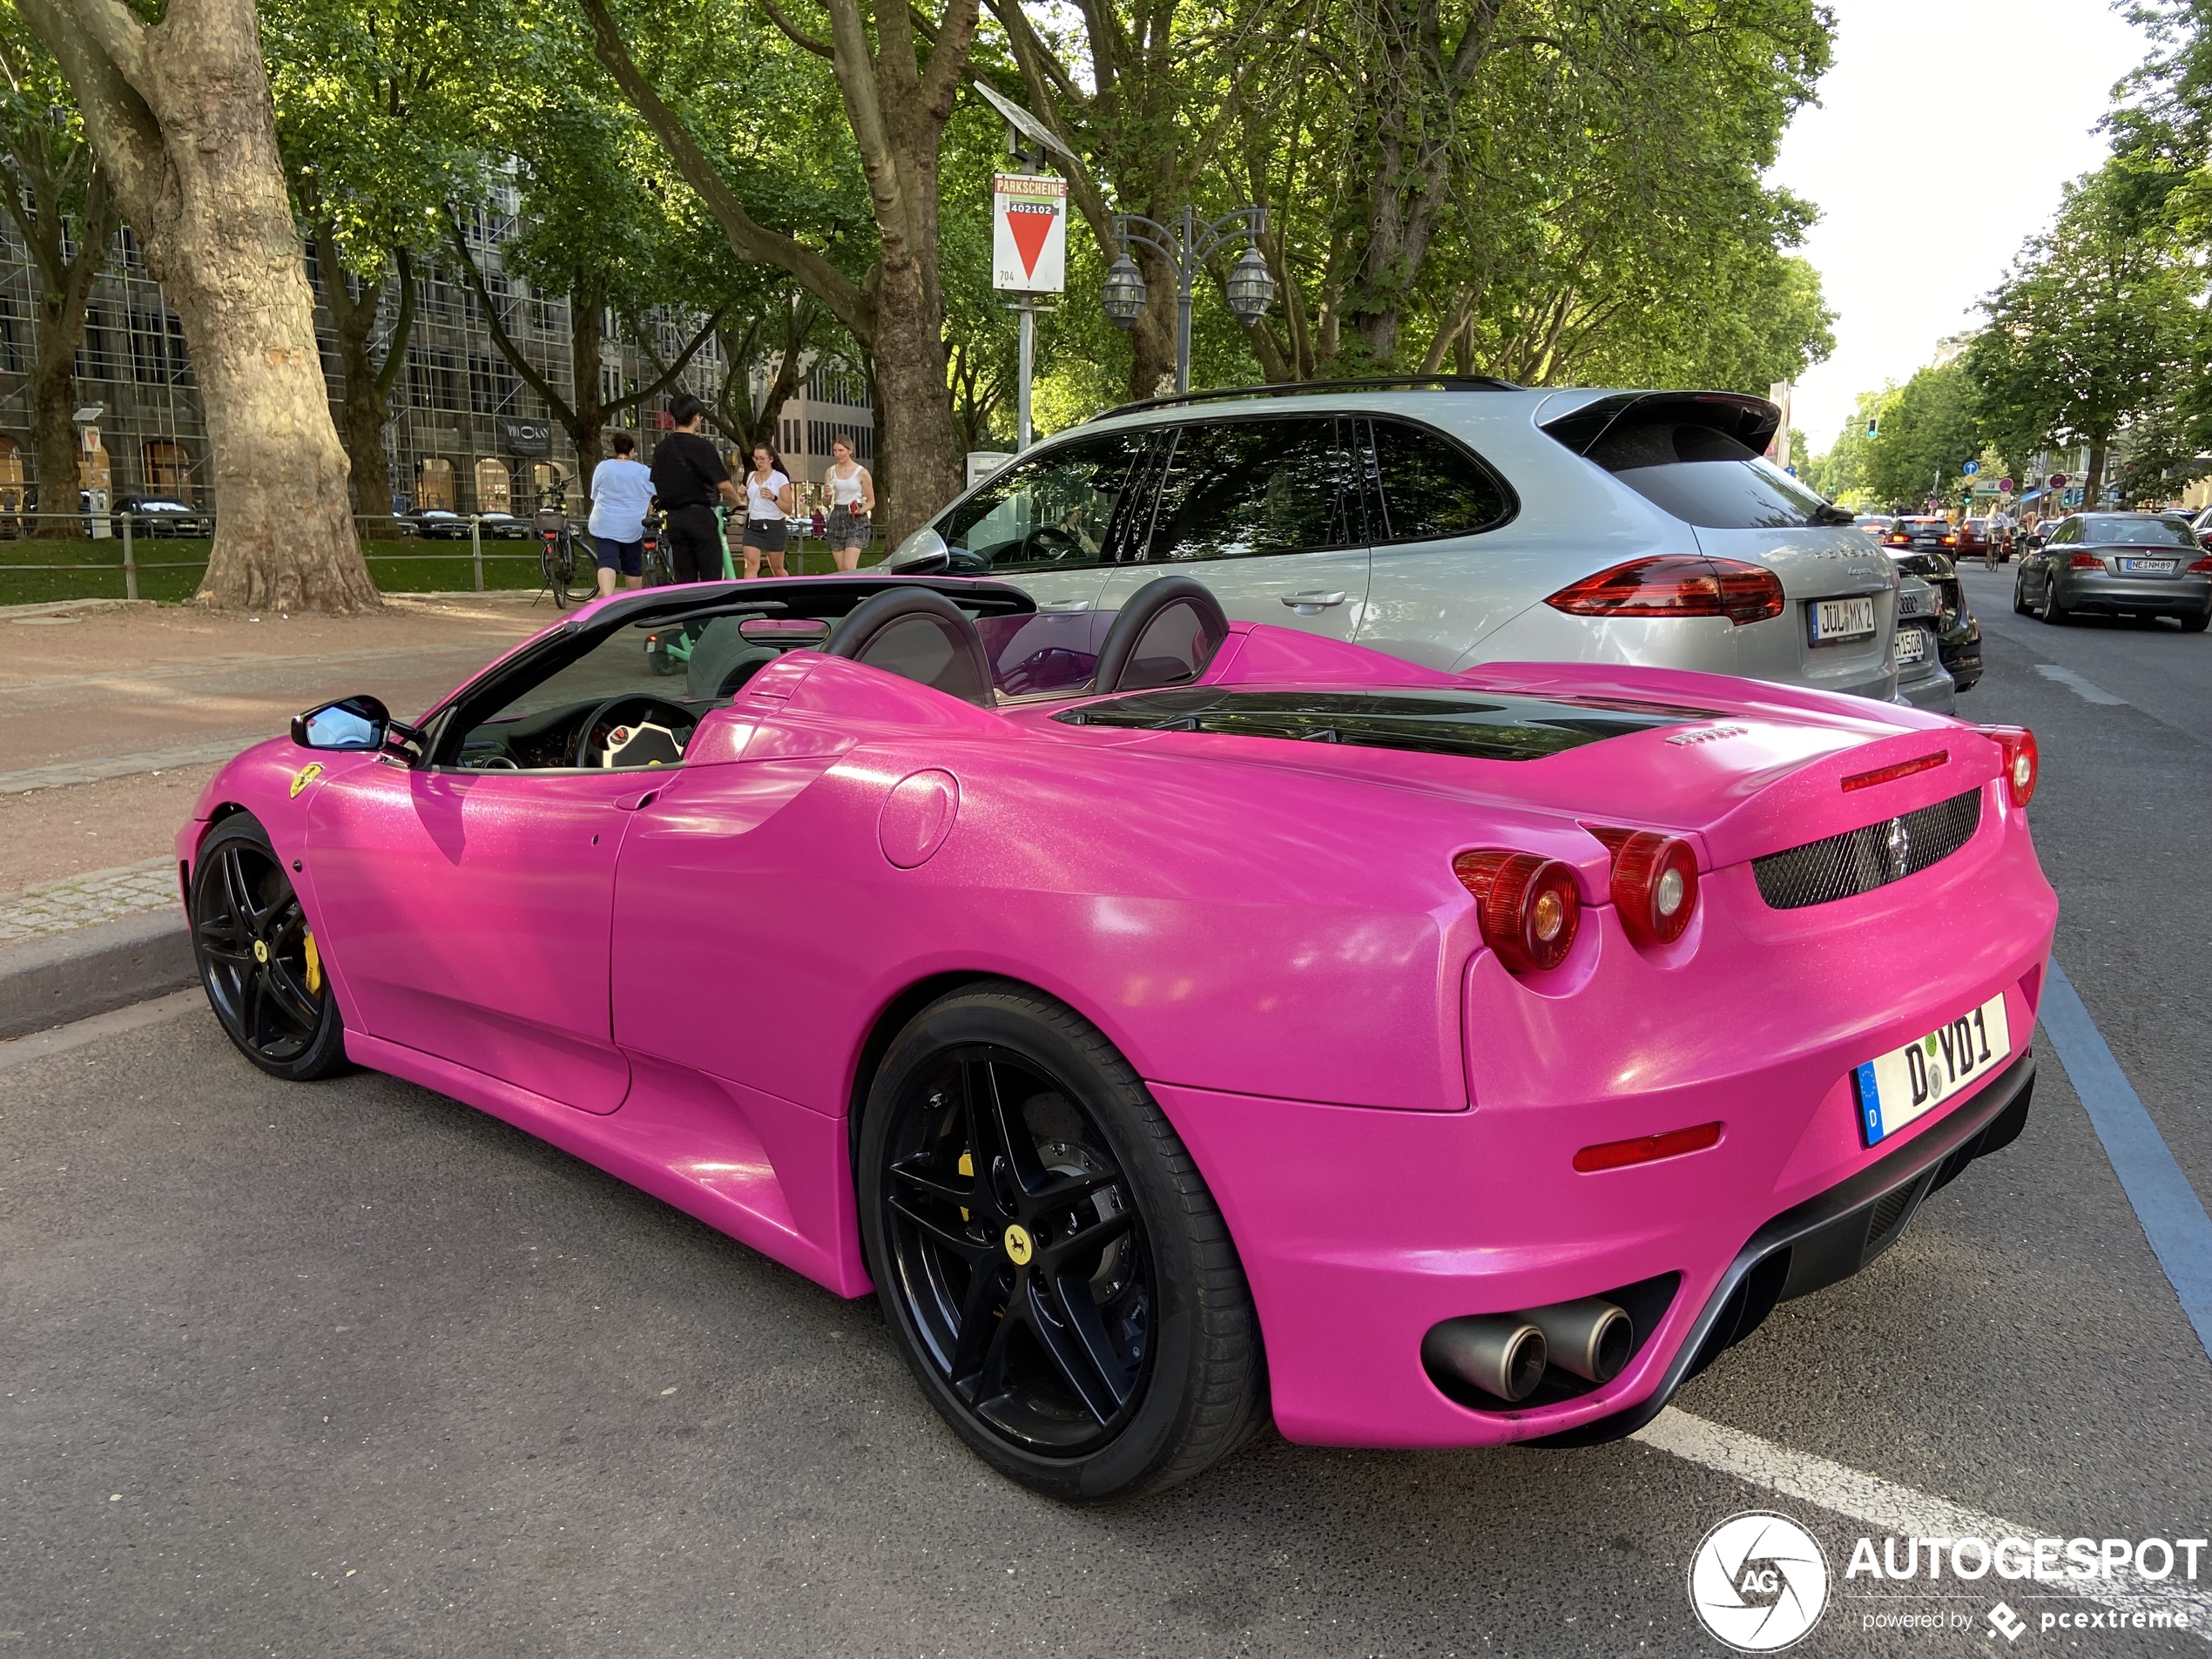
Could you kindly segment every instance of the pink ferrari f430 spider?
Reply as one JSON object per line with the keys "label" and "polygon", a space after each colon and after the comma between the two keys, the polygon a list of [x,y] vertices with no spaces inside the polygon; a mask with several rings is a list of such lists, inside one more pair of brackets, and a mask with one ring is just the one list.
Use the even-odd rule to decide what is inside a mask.
{"label": "pink ferrari f430 spider", "polygon": [[1192,1474],[1271,1419],[1293,1441],[1380,1447],[1585,1444],[1630,1433],[1776,1305],[1851,1275],[1895,1240],[1928,1194],[2020,1134],[2033,1082],[2030,1039],[2056,911],[2024,816],[2038,770],[2033,737],[1854,698],[1683,671],[1494,663],[1455,676],[1285,628],[1229,624],[1204,586],[1163,577],[1116,612],[1041,611],[1020,588],[986,580],[850,577],[661,588],[598,602],[519,646],[410,725],[358,696],[313,710],[216,776],[177,842],[198,961],[215,1013],[250,1062],[289,1079],[369,1066],[475,1105],[633,1184],[848,1297],[873,1293],[924,1393],[970,1447],[1009,1477],[1069,1499],[1134,1494]]}

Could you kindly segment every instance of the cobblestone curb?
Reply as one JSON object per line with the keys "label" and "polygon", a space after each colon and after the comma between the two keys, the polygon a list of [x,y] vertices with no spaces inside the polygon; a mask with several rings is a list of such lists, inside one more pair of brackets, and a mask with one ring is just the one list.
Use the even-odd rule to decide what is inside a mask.
{"label": "cobblestone curb", "polygon": [[61,934],[0,947],[0,1041],[111,1011],[192,985],[197,977],[188,933],[179,904]]}

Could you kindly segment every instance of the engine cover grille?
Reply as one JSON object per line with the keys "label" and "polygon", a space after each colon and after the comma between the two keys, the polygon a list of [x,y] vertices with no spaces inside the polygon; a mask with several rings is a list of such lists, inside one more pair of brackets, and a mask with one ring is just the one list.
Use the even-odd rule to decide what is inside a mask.
{"label": "engine cover grille", "polygon": [[1979,786],[1946,800],[1885,821],[1753,860],[1753,872],[1762,898],[1770,907],[1782,909],[1803,907],[1846,898],[1877,888],[1929,867],[1964,846],[1979,828],[1983,793]]}

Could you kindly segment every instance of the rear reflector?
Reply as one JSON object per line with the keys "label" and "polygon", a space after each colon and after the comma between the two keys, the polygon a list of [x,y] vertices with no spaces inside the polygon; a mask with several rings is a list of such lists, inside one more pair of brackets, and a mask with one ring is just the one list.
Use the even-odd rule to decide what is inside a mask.
{"label": "rear reflector", "polygon": [[1594,1172],[1649,1163],[1710,1148],[1721,1139],[1723,1123],[1716,1122],[1658,1135],[1584,1147],[1574,1155],[1573,1168],[1579,1172]]}
{"label": "rear reflector", "polygon": [[1737,561],[1676,555],[1634,560],[1584,578],[1550,596],[1545,603],[1567,614],[1594,617],[1698,617],[1726,616],[1737,626],[1781,616],[1785,602],[1780,577],[1765,567]]}
{"label": "rear reflector", "polygon": [[1949,762],[1948,751],[1939,751],[1931,754],[1865,772],[1848,776],[1842,779],[1841,787],[1844,793],[1892,781],[1938,767]]}

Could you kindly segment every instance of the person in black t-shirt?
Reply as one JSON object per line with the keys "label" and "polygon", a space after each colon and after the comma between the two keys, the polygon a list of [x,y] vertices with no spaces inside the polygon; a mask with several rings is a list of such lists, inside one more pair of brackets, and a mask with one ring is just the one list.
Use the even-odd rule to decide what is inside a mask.
{"label": "person in black t-shirt", "polygon": [[695,396],[677,397],[670,410],[676,428],[657,444],[651,466],[654,492],[666,515],[666,535],[672,575],[678,583],[718,580],[722,577],[723,556],[712,511],[718,499],[741,511],[744,503],[712,442],[700,433],[705,408]]}

